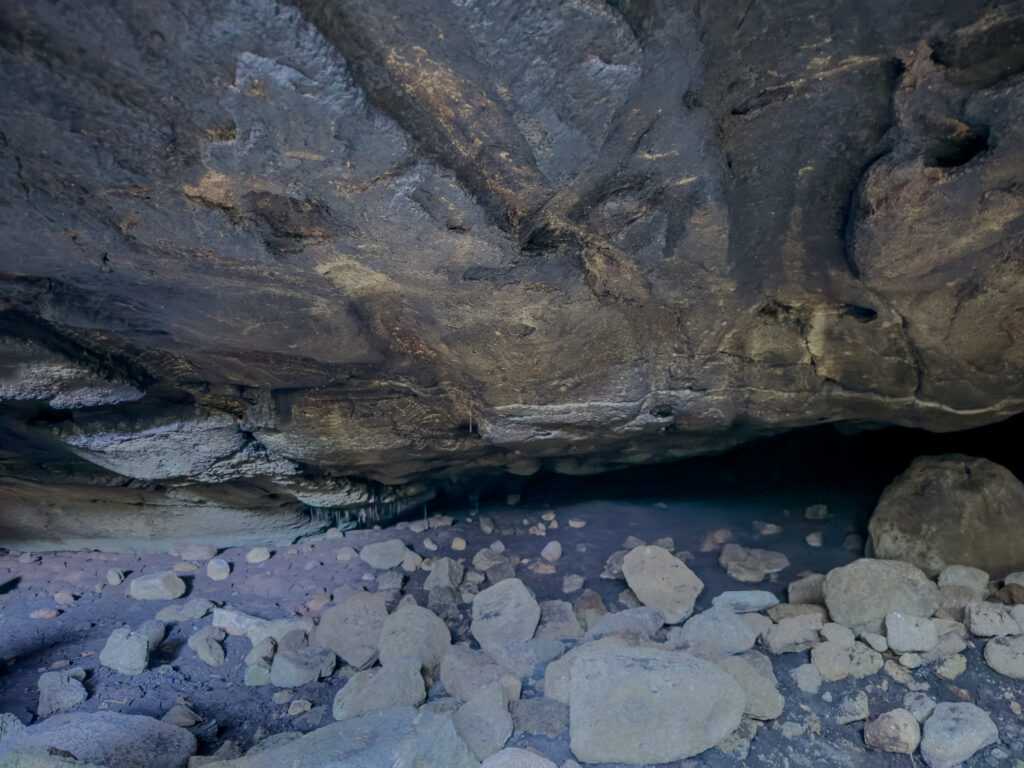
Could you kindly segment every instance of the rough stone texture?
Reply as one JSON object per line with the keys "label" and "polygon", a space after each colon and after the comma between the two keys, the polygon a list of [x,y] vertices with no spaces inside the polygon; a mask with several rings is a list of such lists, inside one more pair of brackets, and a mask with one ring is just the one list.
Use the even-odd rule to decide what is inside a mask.
{"label": "rough stone texture", "polygon": [[375,569],[385,570],[398,567],[402,563],[409,551],[404,541],[400,539],[393,539],[385,541],[368,544],[359,551],[359,558]]}
{"label": "rough stone texture", "polygon": [[997,728],[987,713],[975,705],[968,703],[943,703],[936,704],[934,711],[923,724],[923,734],[920,746],[922,757],[929,768],[953,768],[968,759],[981,749],[997,741],[999,737]]}
{"label": "rough stone texture", "polygon": [[426,692],[419,658],[406,656],[390,660],[388,664],[379,669],[357,673],[336,695],[332,709],[335,719],[361,716],[399,706],[417,706],[425,700]]}
{"label": "rough stone texture", "polygon": [[737,682],[728,674],[714,665],[681,652],[670,652],[654,649],[609,649],[582,654],[573,662],[569,690],[570,724],[570,746],[576,758],[584,762],[659,763],[682,759],[699,753],[715,745],[739,725],[745,706],[745,695]]}
{"label": "rough stone texture", "polygon": [[61,714],[29,727],[0,743],[0,759],[12,752],[31,747],[54,747],[72,754],[83,762],[106,766],[115,765],[119,768],[184,768],[189,758],[196,750],[196,738],[184,729],[164,723],[150,717],[106,712]]}
{"label": "rough stone texture", "polygon": [[1000,674],[1024,681],[1024,636],[1014,636],[998,638],[988,641],[985,646],[984,657],[987,665]]}
{"label": "rough stone texture", "polygon": [[440,678],[445,688],[450,695],[464,702],[469,700],[479,691],[502,679],[506,671],[494,662],[492,658],[483,652],[475,650],[462,643],[452,645],[445,653],[440,663]]}
{"label": "rough stone texture", "polygon": [[782,714],[785,704],[785,699],[779,690],[778,683],[771,661],[767,656],[756,651],[749,651],[742,654],[726,657],[715,663],[730,674],[742,688],[746,696],[744,715],[759,720],[773,720]]}
{"label": "rough stone texture", "polygon": [[948,565],[963,565],[982,569],[998,579],[1024,567],[1024,485],[1007,469],[987,459],[952,454],[920,457],[884,491],[868,525],[876,557],[910,561],[933,577]]}
{"label": "rough stone texture", "polygon": [[205,768],[280,768],[284,766],[302,766],[306,768],[366,768],[370,766],[388,766],[392,768],[419,768],[423,766],[444,766],[452,768],[477,768],[478,764],[463,741],[458,736],[449,718],[410,707],[396,707],[375,714],[342,720],[275,747],[254,752],[234,760],[209,763]]}
{"label": "rough stone texture", "polygon": [[[418,482],[483,467],[526,475],[543,468],[572,474],[717,450],[758,436],[825,421],[891,423],[945,430],[995,422],[1024,408],[1019,246],[1024,204],[1015,190],[1024,175],[1024,95],[1018,9],[1007,3],[765,2],[492,5],[435,1],[413,16],[396,0],[262,0],[244,5],[186,0],[170,15],[161,8],[10,0],[2,11],[0,336],[0,419],[17,448],[3,456],[1,493],[4,541],[118,541],[127,547],[177,540],[190,527],[218,544],[311,530],[306,506],[353,518],[388,515],[430,495]],[[60,418],[37,418],[37,404]]]}
{"label": "rough stone texture", "polygon": [[885,624],[887,643],[890,649],[898,654],[910,652],[926,652],[932,650],[938,643],[937,629],[931,619],[907,615],[896,612],[886,614]]}
{"label": "rough stone texture", "polygon": [[757,635],[734,613],[728,610],[714,607],[690,617],[681,627],[673,627],[668,633],[668,643],[685,646],[695,655],[712,660],[750,650],[757,640]]}
{"label": "rough stone texture", "polygon": [[848,565],[833,569],[827,574],[825,582],[825,602],[832,620],[858,632],[881,632],[886,614],[893,612],[927,618],[934,614],[940,603],[939,588],[914,565],[902,561],[862,558]]}
{"label": "rough stone texture", "polygon": [[39,698],[36,713],[40,718],[46,718],[56,714],[70,710],[87,699],[88,695],[86,690],[82,683],[86,675],[85,670],[81,668],[74,668],[69,670],[60,670],[43,673],[38,680]]}
{"label": "rough stone texture", "polygon": [[541,611],[539,604],[521,580],[512,578],[504,580],[478,593],[472,601],[472,620],[470,631],[483,649],[504,645],[508,641],[525,641],[532,638],[540,619]]}
{"label": "rough stone texture", "polygon": [[496,682],[480,690],[457,710],[452,719],[460,736],[470,748],[478,759],[483,760],[503,748],[513,733],[513,721],[509,709],[509,702],[506,692],[501,684]]}
{"label": "rough stone texture", "polygon": [[269,683],[281,688],[293,688],[317,681],[319,678],[329,676],[335,668],[336,660],[334,651],[309,648],[295,650],[279,651],[274,655],[270,670]]}
{"label": "rough stone texture", "polygon": [[99,660],[101,664],[125,675],[139,674],[147,669],[149,653],[149,643],[146,637],[125,627],[119,627],[112,631],[99,655]]}
{"label": "rough stone texture", "polygon": [[555,763],[533,752],[518,748],[506,748],[488,758],[481,763],[480,768],[558,768]]}
{"label": "rough stone texture", "polygon": [[896,709],[881,714],[874,720],[868,723],[864,729],[864,738],[866,746],[882,751],[906,754],[913,754],[921,739],[921,732],[919,723],[910,712],[904,709]]}
{"label": "rough stone texture", "polygon": [[667,624],[676,624],[690,616],[697,598],[704,586],[703,581],[681,561],[664,548],[657,546],[638,546],[624,556],[622,571],[627,583],[642,603],[659,611]]}
{"label": "rough stone texture", "polygon": [[133,598],[143,600],[162,599],[175,599],[182,596],[187,588],[184,582],[174,571],[165,571],[137,577],[131,581],[129,587],[129,593]]}
{"label": "rough stone texture", "polygon": [[318,647],[331,649],[347,664],[357,668],[364,666],[376,655],[381,631],[388,616],[384,594],[357,591],[339,604],[325,610],[310,640],[311,644]]}
{"label": "rough stone texture", "polygon": [[382,626],[379,638],[378,656],[382,665],[386,665],[393,659],[409,656],[419,658],[424,672],[429,678],[433,678],[445,653],[451,645],[451,635],[448,628],[441,619],[427,609],[416,605],[400,605],[387,619]]}

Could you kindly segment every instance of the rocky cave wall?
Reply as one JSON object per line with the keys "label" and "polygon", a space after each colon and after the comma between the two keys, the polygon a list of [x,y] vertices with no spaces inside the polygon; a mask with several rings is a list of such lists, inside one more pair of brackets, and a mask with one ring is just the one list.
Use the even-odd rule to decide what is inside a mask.
{"label": "rocky cave wall", "polygon": [[340,520],[396,512],[429,498],[438,483],[498,472],[577,474],[720,451],[756,437],[821,423],[905,425],[943,432],[992,423],[1024,410],[1024,17],[1019,3],[772,0],[563,2],[552,0],[293,0],[71,3],[10,0],[0,7],[0,500],[0,541],[67,544],[202,536],[228,542],[298,535],[319,524],[313,509]]}

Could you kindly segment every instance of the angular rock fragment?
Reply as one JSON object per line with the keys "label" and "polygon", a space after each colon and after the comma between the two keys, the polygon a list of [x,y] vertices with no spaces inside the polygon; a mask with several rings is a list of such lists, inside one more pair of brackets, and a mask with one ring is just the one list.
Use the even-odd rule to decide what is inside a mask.
{"label": "angular rock fragment", "polygon": [[505,580],[480,592],[473,600],[471,633],[485,650],[492,646],[499,646],[510,640],[528,640],[532,638],[539,622],[541,611],[537,601],[521,581],[513,578]]}
{"label": "angular rock fragment", "polygon": [[863,558],[848,565],[833,569],[826,576],[824,591],[826,605],[833,621],[843,624],[856,632],[881,632],[886,614],[894,612],[925,618],[932,617],[939,606],[939,589],[924,573],[908,562]]}
{"label": "angular rock fragment", "polygon": [[911,713],[904,709],[895,709],[882,714],[865,726],[864,733],[864,739],[867,746],[881,751],[905,754],[911,754],[916,750],[921,738],[921,731],[918,723]]}
{"label": "angular rock fragment", "polygon": [[789,560],[784,554],[768,550],[753,548],[746,548],[734,543],[728,543],[723,546],[719,559],[719,563],[727,572],[729,576],[739,581],[751,583],[761,582],[771,574],[777,573],[789,566]]}
{"label": "angular rock fragment", "polygon": [[148,664],[149,648],[148,639],[143,635],[136,633],[125,627],[121,627],[113,630],[99,656],[99,660],[101,664],[125,675],[139,674],[147,669]]}
{"label": "angular rock fragment", "polygon": [[421,664],[419,657],[398,657],[389,661],[385,666],[375,670],[369,670],[356,674],[336,695],[332,709],[335,719],[357,717],[399,706],[416,706],[423,702],[427,694],[421,672]]}
{"label": "angular rock fragment", "polygon": [[405,656],[420,658],[423,671],[428,679],[433,679],[440,664],[441,659],[451,644],[451,634],[444,622],[429,610],[416,605],[402,604],[384,621],[379,638],[378,654],[381,664],[385,666],[393,659]]}
{"label": "angular rock fragment", "polygon": [[137,577],[130,582],[129,591],[130,596],[136,599],[145,600],[158,599],[162,600],[175,599],[182,596],[186,590],[186,586],[183,580],[173,571],[165,571]]}
{"label": "angular rock fragment", "polygon": [[323,677],[327,677],[333,672],[336,662],[335,654],[329,650],[306,648],[301,650],[279,651],[274,655],[270,672],[270,683],[279,688],[296,688],[314,682]]}
{"label": "angular rock fragment", "polygon": [[359,591],[350,595],[339,604],[325,610],[310,639],[311,646],[333,650],[345,663],[360,669],[376,655],[382,629],[388,616],[385,598],[382,594]]}
{"label": "angular rock fragment", "polygon": [[387,570],[400,566],[405,558],[408,551],[407,545],[400,539],[392,539],[387,541],[371,543],[364,546],[359,552],[359,557],[374,569]]}
{"label": "angular rock fragment", "polygon": [[922,757],[929,768],[952,768],[969,759],[980,750],[998,740],[998,731],[990,716],[977,706],[969,703],[943,703],[936,704],[933,714],[924,722],[920,748]]}
{"label": "angular rock fragment", "polygon": [[779,685],[770,659],[757,651],[748,652],[723,658],[716,663],[736,680],[745,693],[745,716],[759,720],[772,720],[778,718],[784,710],[785,699],[779,690]]}
{"label": "angular rock fragment", "polygon": [[47,718],[60,713],[69,711],[88,698],[88,694],[82,683],[86,676],[85,670],[79,667],[70,669],[54,671],[43,673],[38,680],[39,700],[36,709],[36,714],[41,718]]}
{"label": "angular rock fragment", "polygon": [[984,658],[989,667],[998,673],[1015,679],[1024,680],[1024,635],[1017,635],[992,639],[987,642],[984,651]]}
{"label": "angular rock fragment", "polygon": [[200,659],[210,666],[219,666],[226,662],[225,650],[221,644],[226,635],[223,629],[211,626],[207,626],[192,634],[187,641],[188,647],[193,650]]}
{"label": "angular rock fragment", "polygon": [[627,583],[643,604],[656,609],[662,614],[666,623],[675,624],[690,616],[697,598],[705,584],[683,563],[663,548],[654,546],[639,546],[625,555],[622,565],[622,571]]}

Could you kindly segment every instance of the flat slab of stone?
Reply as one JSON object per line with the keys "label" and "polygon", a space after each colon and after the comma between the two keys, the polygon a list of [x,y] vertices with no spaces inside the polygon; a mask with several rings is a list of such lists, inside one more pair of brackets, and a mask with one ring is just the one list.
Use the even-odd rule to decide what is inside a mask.
{"label": "flat slab of stone", "polygon": [[422,766],[452,768],[476,768],[479,764],[457,733],[450,719],[445,716],[408,707],[396,707],[369,715],[345,719],[323,727],[276,747],[256,752],[234,760],[210,763],[204,768],[281,768],[295,766],[306,768],[418,768]]}
{"label": "flat slab of stone", "polygon": [[779,599],[772,593],[764,590],[732,590],[721,593],[712,599],[713,607],[724,609],[736,613],[744,613],[764,611],[779,603]]}
{"label": "flat slab of stone", "polygon": [[705,586],[703,581],[688,567],[664,548],[653,546],[637,546],[627,553],[622,562],[622,573],[627,583],[642,603],[658,610],[669,624],[679,623],[691,615],[697,598]]}
{"label": "flat slab of stone", "polygon": [[52,747],[71,753],[83,762],[122,768],[183,768],[196,749],[196,738],[185,729],[170,725],[150,717],[109,712],[60,714],[29,727],[0,743],[0,763],[9,753],[32,747]]}
{"label": "flat slab of stone", "polygon": [[643,648],[597,650],[580,655],[572,664],[569,688],[570,726],[570,746],[577,759],[586,762],[662,763],[686,758],[700,753],[713,746],[739,726],[745,706],[745,695],[739,685],[728,673],[714,665],[685,653]]}

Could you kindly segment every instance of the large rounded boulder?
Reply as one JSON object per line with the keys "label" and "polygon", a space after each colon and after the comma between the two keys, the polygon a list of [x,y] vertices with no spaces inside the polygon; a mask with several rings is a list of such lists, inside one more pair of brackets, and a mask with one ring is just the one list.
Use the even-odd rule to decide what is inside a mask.
{"label": "large rounded boulder", "polygon": [[875,557],[909,561],[933,577],[946,566],[955,564],[977,567],[997,578],[1024,569],[1024,485],[1007,469],[987,459],[951,454],[920,457],[883,492],[870,522],[869,531]]}

